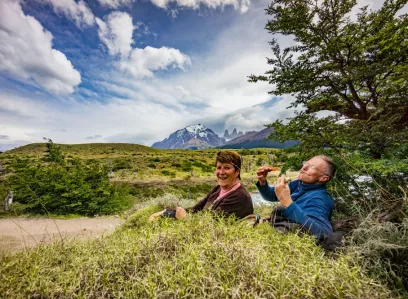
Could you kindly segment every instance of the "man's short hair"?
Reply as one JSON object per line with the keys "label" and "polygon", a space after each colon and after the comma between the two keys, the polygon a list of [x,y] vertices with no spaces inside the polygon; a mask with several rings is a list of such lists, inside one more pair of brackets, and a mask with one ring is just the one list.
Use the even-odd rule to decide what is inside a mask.
{"label": "man's short hair", "polygon": [[335,175],[337,170],[336,166],[331,158],[325,155],[319,155],[315,157],[317,157],[325,161],[327,166],[327,174],[330,178],[331,180]]}
{"label": "man's short hair", "polygon": [[[216,161],[215,164],[217,164],[217,162],[224,163],[229,163],[233,164],[235,171],[240,170],[241,168],[241,164],[242,160],[240,156],[237,152],[226,150],[222,150],[217,153]],[[239,174],[238,178],[241,179]]]}

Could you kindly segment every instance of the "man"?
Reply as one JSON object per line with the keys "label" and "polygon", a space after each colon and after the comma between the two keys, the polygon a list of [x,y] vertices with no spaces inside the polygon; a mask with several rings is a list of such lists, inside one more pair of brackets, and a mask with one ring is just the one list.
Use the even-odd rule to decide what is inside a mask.
{"label": "man", "polygon": [[334,163],[328,156],[316,156],[304,163],[299,172],[298,179],[293,181],[288,184],[283,176],[279,177],[273,187],[268,185],[266,179],[268,172],[272,171],[272,167],[260,167],[257,172],[258,181],[256,185],[263,198],[268,201],[279,201],[283,208],[280,212],[284,219],[288,222],[298,224],[303,228],[320,239],[326,235],[328,236],[332,234],[332,228],[330,222],[332,211],[334,208],[334,202],[325,185],[333,176],[336,170]]}

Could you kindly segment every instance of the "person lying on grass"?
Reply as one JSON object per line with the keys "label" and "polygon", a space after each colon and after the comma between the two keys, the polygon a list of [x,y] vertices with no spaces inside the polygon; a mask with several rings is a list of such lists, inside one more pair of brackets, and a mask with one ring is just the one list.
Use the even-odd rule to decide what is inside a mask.
{"label": "person lying on grass", "polygon": [[[221,213],[227,216],[233,215],[238,218],[243,218],[253,213],[253,207],[252,200],[249,194],[241,183],[240,180],[241,158],[237,152],[225,150],[217,152],[216,163],[216,169],[215,173],[218,184],[211,190],[207,196],[190,209],[187,210],[193,213],[203,210],[213,211],[215,213]],[[149,217],[149,222],[159,217],[171,217],[179,219],[184,218],[187,214],[186,210],[178,206],[175,210],[171,210],[167,209],[154,214]]]}
{"label": "person lying on grass", "polygon": [[[319,240],[325,236],[329,236],[333,233],[330,221],[335,202],[327,190],[325,185],[334,175],[336,168],[332,160],[326,156],[321,155],[314,157],[308,161],[303,163],[303,167],[300,170],[297,179],[289,183],[286,180],[284,176],[279,177],[273,186],[269,186],[266,179],[267,175],[273,169],[267,166],[261,167],[257,170],[257,175],[258,181],[256,185],[263,198],[268,201],[279,201],[283,207],[276,210],[272,220],[273,226],[278,217],[280,222],[298,224],[303,229],[316,236]],[[296,229],[296,226],[291,227]]]}

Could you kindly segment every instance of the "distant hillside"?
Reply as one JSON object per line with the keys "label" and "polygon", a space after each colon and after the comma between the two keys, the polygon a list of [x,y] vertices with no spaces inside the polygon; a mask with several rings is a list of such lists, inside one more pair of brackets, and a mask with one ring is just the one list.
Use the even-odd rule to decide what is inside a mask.
{"label": "distant hillside", "polygon": [[262,148],[260,147],[269,148],[284,148],[291,147],[297,144],[297,141],[287,141],[283,143],[276,142],[271,140],[265,140],[272,132],[274,128],[266,128],[258,132],[254,131],[248,132],[244,135],[231,140],[220,147],[221,148],[239,149],[242,148]]}
{"label": "distant hillside", "polygon": [[[116,152],[157,152],[158,150],[153,148],[141,145],[136,144],[122,143],[89,143],[87,144],[58,144],[61,148],[63,152],[68,154],[72,153],[105,154],[113,151]],[[7,151],[7,153],[12,154],[20,154],[39,155],[43,154],[46,148],[46,143],[32,143]]]}

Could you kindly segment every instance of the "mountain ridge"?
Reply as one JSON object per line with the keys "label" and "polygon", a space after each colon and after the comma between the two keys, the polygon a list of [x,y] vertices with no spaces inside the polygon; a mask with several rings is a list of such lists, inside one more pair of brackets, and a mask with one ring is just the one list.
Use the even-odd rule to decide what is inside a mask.
{"label": "mountain ridge", "polygon": [[152,146],[152,148],[166,149],[191,149],[222,148],[229,148],[233,149],[246,148],[267,147],[268,148],[282,148],[291,147],[299,143],[291,140],[282,143],[273,141],[267,139],[273,131],[273,128],[266,128],[260,131],[248,131],[244,135],[242,131],[237,132],[236,127],[230,135],[227,129],[225,130],[224,135],[229,137],[236,136],[235,138],[228,140],[228,138],[221,138],[210,129],[200,124],[196,125],[191,125],[176,131],[160,142],[155,142]]}
{"label": "mountain ridge", "polygon": [[200,149],[211,148],[220,146],[226,142],[225,138],[221,138],[215,133],[210,129],[201,124],[195,125],[190,125],[182,129],[176,131],[163,140],[152,144],[152,148],[167,149]]}

